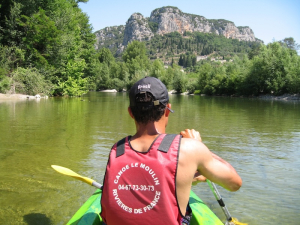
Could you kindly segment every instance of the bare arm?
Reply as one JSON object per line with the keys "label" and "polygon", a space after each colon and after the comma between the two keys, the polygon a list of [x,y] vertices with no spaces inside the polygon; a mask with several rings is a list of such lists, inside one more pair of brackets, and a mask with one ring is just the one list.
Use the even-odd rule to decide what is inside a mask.
{"label": "bare arm", "polygon": [[240,188],[242,184],[242,180],[233,167],[227,162],[220,157],[211,152],[201,141],[200,133],[194,130],[190,130],[186,129],[187,130],[181,132],[181,134],[184,138],[182,140],[182,144],[181,148],[184,150],[189,152],[191,159],[191,164],[192,162],[196,163],[197,172],[201,172],[199,176],[195,176],[194,181],[203,181],[207,178],[213,182],[218,184],[226,189],[230,191],[236,191]]}

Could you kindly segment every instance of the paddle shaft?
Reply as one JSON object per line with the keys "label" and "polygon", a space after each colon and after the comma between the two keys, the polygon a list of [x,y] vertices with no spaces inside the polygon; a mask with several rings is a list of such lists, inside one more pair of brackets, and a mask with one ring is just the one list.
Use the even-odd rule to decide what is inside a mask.
{"label": "paddle shaft", "polygon": [[223,201],[223,200],[215,184],[209,180],[207,178],[206,180],[215,197],[222,209],[227,219],[227,221],[231,222],[232,220],[232,218],[224,202]]}
{"label": "paddle shaft", "polygon": [[55,165],[51,165],[52,168],[56,171],[67,176],[70,176],[76,179],[80,180],[97,188],[102,189],[103,186],[99,183],[90,178],[82,176],[67,168]]}
{"label": "paddle shaft", "polygon": [[93,181],[92,186],[96,187],[97,188],[102,189],[103,186],[99,183],[95,181]]}

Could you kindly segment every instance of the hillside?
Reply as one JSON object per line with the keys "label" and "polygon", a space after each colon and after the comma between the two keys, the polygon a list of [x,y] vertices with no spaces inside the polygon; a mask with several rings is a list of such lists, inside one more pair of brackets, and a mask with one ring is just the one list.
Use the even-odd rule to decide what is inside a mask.
{"label": "hillside", "polygon": [[96,32],[96,49],[100,49],[103,47],[109,48],[115,56],[119,56],[123,51],[127,44],[134,40],[143,41],[145,42],[151,58],[161,58],[165,62],[174,57],[179,57],[180,54],[185,54],[188,52],[197,55],[208,55],[215,52],[219,55],[228,56],[233,53],[238,53],[249,52],[251,48],[262,41],[255,38],[254,33],[250,27],[246,26],[240,27],[236,27],[233,22],[223,19],[207,19],[202,16],[184,13],[179,9],[175,7],[168,6],[153,10],[150,17],[145,17],[139,13],[135,13],[131,15],[125,25],[107,27]]}

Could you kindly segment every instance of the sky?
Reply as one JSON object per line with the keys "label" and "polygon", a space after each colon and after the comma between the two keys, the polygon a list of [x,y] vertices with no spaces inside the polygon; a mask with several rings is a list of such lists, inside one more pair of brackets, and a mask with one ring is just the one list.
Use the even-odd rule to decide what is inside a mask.
{"label": "sky", "polygon": [[86,3],[79,3],[80,7],[89,17],[94,32],[109,26],[124,25],[130,16],[134,13],[140,13],[145,17],[150,17],[151,12],[155,9],[165,6],[174,6],[179,8],[182,12],[192,14],[203,16],[208,19],[224,19],[234,22],[236,26],[248,26],[253,30],[255,37],[262,40],[266,44],[275,41],[282,40],[287,37],[293,37],[296,42],[300,45],[300,0],[171,0],[152,0],[148,1],[134,0],[90,0]]}

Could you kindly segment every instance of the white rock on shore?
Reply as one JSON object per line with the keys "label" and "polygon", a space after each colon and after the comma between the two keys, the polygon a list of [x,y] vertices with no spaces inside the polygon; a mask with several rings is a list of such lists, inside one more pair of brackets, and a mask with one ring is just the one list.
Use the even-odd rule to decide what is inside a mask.
{"label": "white rock on shore", "polygon": [[117,90],[115,89],[108,89],[106,90],[102,90],[98,92],[117,92]]}

